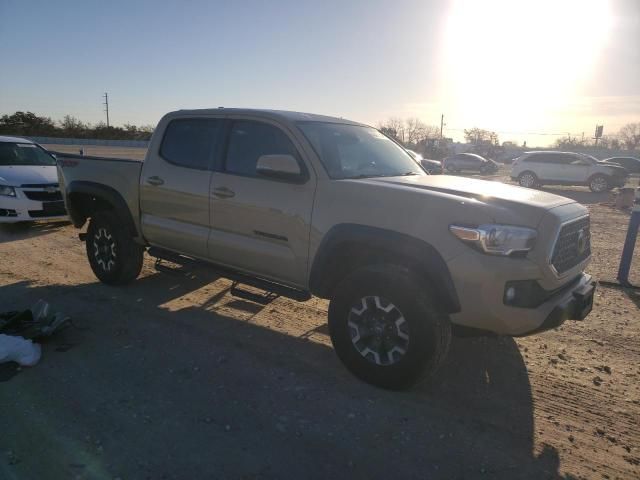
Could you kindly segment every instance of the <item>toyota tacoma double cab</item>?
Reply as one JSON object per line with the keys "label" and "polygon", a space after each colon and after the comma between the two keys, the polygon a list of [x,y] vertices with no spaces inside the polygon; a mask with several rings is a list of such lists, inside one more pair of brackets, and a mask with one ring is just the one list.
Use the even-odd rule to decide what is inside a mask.
{"label": "toyota tacoma double cab", "polygon": [[58,155],[59,181],[72,223],[80,229],[88,222],[87,232],[81,234],[92,270],[102,282],[115,285],[130,282],[140,274],[144,254],[179,264],[204,263],[232,281],[239,296],[252,293],[238,284],[260,288],[269,299],[278,294],[303,301],[312,295],[329,300],[328,315],[329,332],[337,355],[355,376],[376,385],[397,390],[435,376],[447,353],[452,333],[520,336],[555,328],[568,319],[582,320],[591,310],[595,285],[584,270],[591,256],[589,213],[584,206],[560,196],[501,183],[444,175],[428,176],[400,145],[370,126],[338,118],[294,112],[222,108],[176,111],[163,116],[154,133],[144,161]]}

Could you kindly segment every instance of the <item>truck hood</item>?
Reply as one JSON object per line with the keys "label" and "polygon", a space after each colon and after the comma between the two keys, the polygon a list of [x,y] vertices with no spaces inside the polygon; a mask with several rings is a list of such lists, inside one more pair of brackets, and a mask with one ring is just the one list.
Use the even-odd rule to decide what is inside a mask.
{"label": "truck hood", "polygon": [[457,196],[457,197],[472,198],[482,202],[489,203],[493,200],[504,201],[511,203],[524,204],[545,209],[551,209],[569,203],[574,203],[574,200],[557,195],[533,189],[529,189],[505,184],[498,182],[481,180],[464,177],[445,175],[437,176],[417,176],[372,178],[367,180],[379,183],[383,183],[400,187],[407,187]]}
{"label": "truck hood", "polygon": [[[448,175],[421,176],[385,177],[353,180],[357,182],[366,182],[370,185],[401,190],[408,190],[425,195],[425,201],[430,197],[437,197],[439,201],[451,204],[451,208],[447,208],[447,214],[453,222],[503,223],[526,226],[536,228],[546,214],[554,216],[576,216],[584,213],[584,208],[572,199],[533,189],[528,189],[496,182]],[[410,205],[415,205],[412,200]]]}
{"label": "truck hood", "polygon": [[20,165],[11,165],[9,166],[0,166],[0,184],[12,186],[20,186],[26,184],[58,184],[58,179],[56,166],[42,166]]}

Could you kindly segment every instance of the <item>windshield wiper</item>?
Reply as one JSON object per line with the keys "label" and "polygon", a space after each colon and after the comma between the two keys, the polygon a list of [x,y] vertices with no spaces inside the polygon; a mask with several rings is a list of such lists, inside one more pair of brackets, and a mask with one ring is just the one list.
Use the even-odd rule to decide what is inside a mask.
{"label": "windshield wiper", "polygon": [[386,177],[403,176],[408,176],[419,175],[419,173],[411,171],[399,174],[361,174],[353,176],[345,177],[345,179],[353,179],[374,178]]}
{"label": "windshield wiper", "polygon": [[360,179],[367,178],[384,177],[389,175],[379,174],[360,174],[358,175],[351,176],[347,177],[343,177],[346,179]]}

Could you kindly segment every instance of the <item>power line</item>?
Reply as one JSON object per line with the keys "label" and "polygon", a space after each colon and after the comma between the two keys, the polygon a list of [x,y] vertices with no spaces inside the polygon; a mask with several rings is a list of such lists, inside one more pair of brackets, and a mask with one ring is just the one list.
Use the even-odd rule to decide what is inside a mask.
{"label": "power line", "polygon": [[[491,130],[498,134],[521,135],[528,135],[551,136],[582,136],[583,132],[576,133],[568,132],[534,132],[512,131],[497,131]],[[453,128],[447,127],[446,130],[457,131],[463,132],[470,129],[460,128]],[[606,137],[619,137],[619,134],[610,134]]]}

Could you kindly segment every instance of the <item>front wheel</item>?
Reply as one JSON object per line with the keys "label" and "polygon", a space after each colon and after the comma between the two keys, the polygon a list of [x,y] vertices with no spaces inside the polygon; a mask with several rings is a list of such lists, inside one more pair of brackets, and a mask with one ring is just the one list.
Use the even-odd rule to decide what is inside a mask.
{"label": "front wheel", "polygon": [[125,284],[137,278],[142,268],[144,252],[144,247],[134,242],[132,236],[119,217],[113,211],[99,211],[92,217],[87,231],[86,244],[86,251],[91,268],[98,279],[104,283],[112,285]]}
{"label": "front wheel", "polygon": [[434,378],[448,352],[451,335],[451,327],[447,315],[439,310],[428,294],[425,283],[402,267],[391,265],[374,265],[361,268],[349,275],[337,286],[329,308],[329,329],[334,349],[343,363],[354,375],[367,382],[384,388],[395,389],[407,388],[421,380]]}
{"label": "front wheel", "polygon": [[538,184],[538,180],[535,174],[531,172],[524,172],[518,176],[518,184],[523,187],[528,188],[535,188]]}
{"label": "front wheel", "polygon": [[603,175],[596,175],[590,179],[589,186],[590,190],[595,193],[601,193],[607,191],[611,189],[608,179]]}

